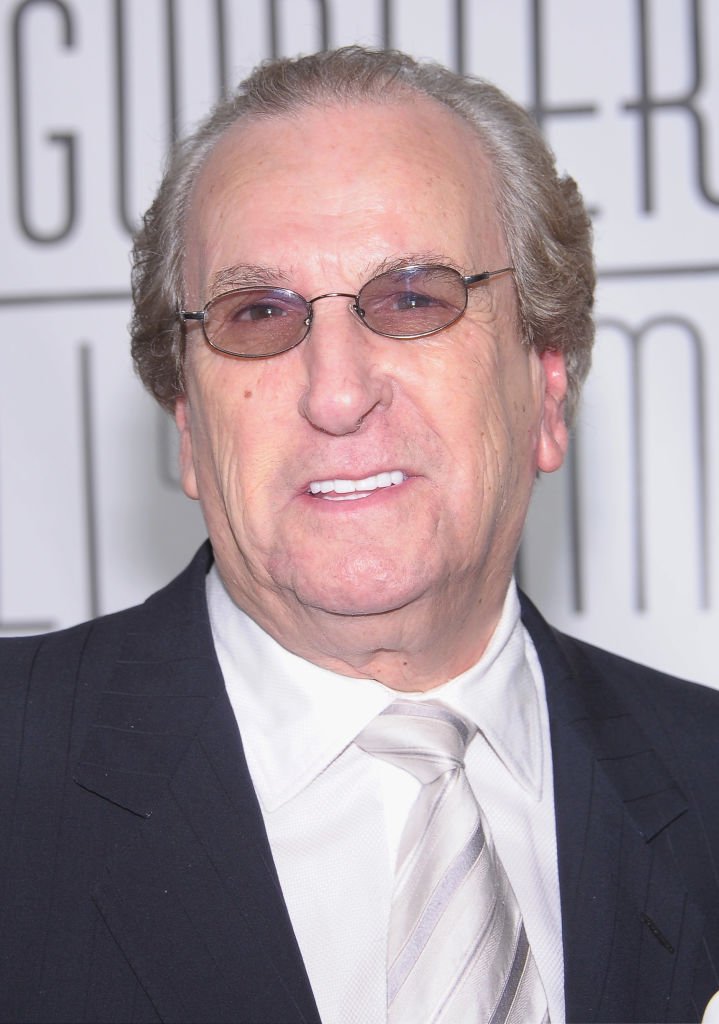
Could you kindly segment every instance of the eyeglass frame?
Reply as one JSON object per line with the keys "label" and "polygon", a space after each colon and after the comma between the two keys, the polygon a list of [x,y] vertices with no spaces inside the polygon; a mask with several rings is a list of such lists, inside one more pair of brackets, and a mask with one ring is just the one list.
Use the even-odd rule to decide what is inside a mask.
{"label": "eyeglass frame", "polygon": [[[412,264],[404,267],[397,267],[395,271],[449,270],[455,273],[465,288],[465,302],[460,312],[447,323],[427,331],[410,334],[389,334],[378,330],[367,323],[358,302],[361,292],[376,279],[393,271],[385,271],[376,275],[363,284],[358,293],[330,292],[308,299],[295,290],[268,286],[244,286],[223,292],[209,300],[201,310],[191,311],[180,309],[176,314],[183,324],[192,321],[201,322],[204,339],[213,350],[237,359],[267,359],[276,357],[294,349],[304,341],[310,333],[314,315],[313,304],[322,299],[336,297],[346,297],[354,300],[349,309],[363,326],[376,335],[394,340],[415,340],[433,335],[457,323],[468,309],[469,287],[503,274],[514,272],[515,268],[511,266],[469,275],[463,275],[452,267],[439,264]],[[304,321],[306,329],[299,339],[291,345],[276,352],[264,354],[236,353],[220,347],[209,338],[206,328],[207,311],[213,304],[230,295],[261,290],[265,287],[267,291],[280,291],[294,295],[301,300],[310,311]]]}

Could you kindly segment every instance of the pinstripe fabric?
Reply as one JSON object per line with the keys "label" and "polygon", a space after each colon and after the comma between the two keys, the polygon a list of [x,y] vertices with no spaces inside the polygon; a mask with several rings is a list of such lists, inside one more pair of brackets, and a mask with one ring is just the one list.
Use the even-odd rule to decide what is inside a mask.
{"label": "pinstripe fabric", "polygon": [[[319,1024],[320,1019],[279,885],[237,726],[214,653],[204,598],[204,581],[212,554],[206,545],[186,572],[143,606],[53,636],[0,639],[0,1020],[9,1024],[115,1021],[178,1024]],[[719,984],[719,787],[714,783],[719,756],[719,692],[670,678],[554,633],[525,599],[523,616],[541,659],[551,723],[568,1020],[572,1024],[698,1021]],[[424,1024],[432,1017],[420,1011],[411,1024]]]}
{"label": "pinstripe fabric", "polygon": [[398,857],[388,943],[387,999],[389,1024],[469,1024],[536,1024],[548,1020],[546,999],[529,946],[517,903],[464,773],[464,754],[477,728],[441,703],[397,700],[367,726],[356,740],[359,747],[412,773],[423,784],[402,835]]}

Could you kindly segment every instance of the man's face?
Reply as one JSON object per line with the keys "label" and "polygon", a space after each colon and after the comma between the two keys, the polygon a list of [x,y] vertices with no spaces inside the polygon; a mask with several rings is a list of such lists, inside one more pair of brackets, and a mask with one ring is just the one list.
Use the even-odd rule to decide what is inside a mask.
{"label": "man's face", "polygon": [[[456,324],[432,336],[414,341],[389,340],[371,333],[348,311],[348,298],[325,298],[315,305],[311,333],[297,348],[267,360],[247,361],[217,354],[204,341],[198,324],[188,328],[186,393],[177,408],[184,490],[201,501],[220,571],[235,600],[282,641],[285,624],[309,610],[356,617],[400,610],[400,617],[430,612],[436,626],[502,603],[535,473],[560,465],[566,439],[560,411],[564,382],[562,358],[552,353],[541,357],[521,346],[511,273],[471,288],[467,312]],[[302,110],[296,116],[268,119],[228,132],[214,150],[197,184],[187,229],[186,308],[200,308],[214,295],[261,279],[311,297],[330,292],[355,292],[390,261],[448,263],[466,274],[506,267],[509,259],[498,219],[491,170],[470,128],[436,103],[418,97],[396,103]],[[366,481],[351,497],[327,481]],[[376,487],[379,474],[393,474],[399,485]]]}

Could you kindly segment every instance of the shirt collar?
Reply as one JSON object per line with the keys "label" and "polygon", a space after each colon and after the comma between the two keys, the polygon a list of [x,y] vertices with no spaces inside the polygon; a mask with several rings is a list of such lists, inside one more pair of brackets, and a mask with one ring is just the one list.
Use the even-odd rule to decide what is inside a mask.
{"label": "shirt collar", "polygon": [[[214,565],[207,577],[207,598],[214,642],[230,700],[240,728],[249,770],[264,812],[272,812],[299,793],[350,745],[361,730],[398,696],[397,692],[371,679],[349,677],[324,669],[289,652],[233,603]],[[527,635],[521,623],[518,597],[513,583],[509,589],[500,621],[480,661],[458,677],[427,693],[408,695],[413,699],[440,699],[476,723],[490,746],[515,779],[537,799],[541,797],[542,745],[537,687],[540,683],[532,673],[526,655]]]}

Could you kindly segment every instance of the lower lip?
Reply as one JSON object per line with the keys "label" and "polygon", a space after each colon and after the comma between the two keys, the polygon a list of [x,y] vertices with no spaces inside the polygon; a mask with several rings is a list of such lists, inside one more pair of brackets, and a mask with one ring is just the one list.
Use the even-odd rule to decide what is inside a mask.
{"label": "lower lip", "polygon": [[382,488],[378,488],[367,492],[351,492],[356,496],[338,495],[333,492],[315,495],[306,492],[299,496],[314,508],[328,510],[351,512],[359,512],[364,509],[373,508],[394,500],[401,493],[406,491],[411,482],[411,478],[405,480],[401,483]]}

